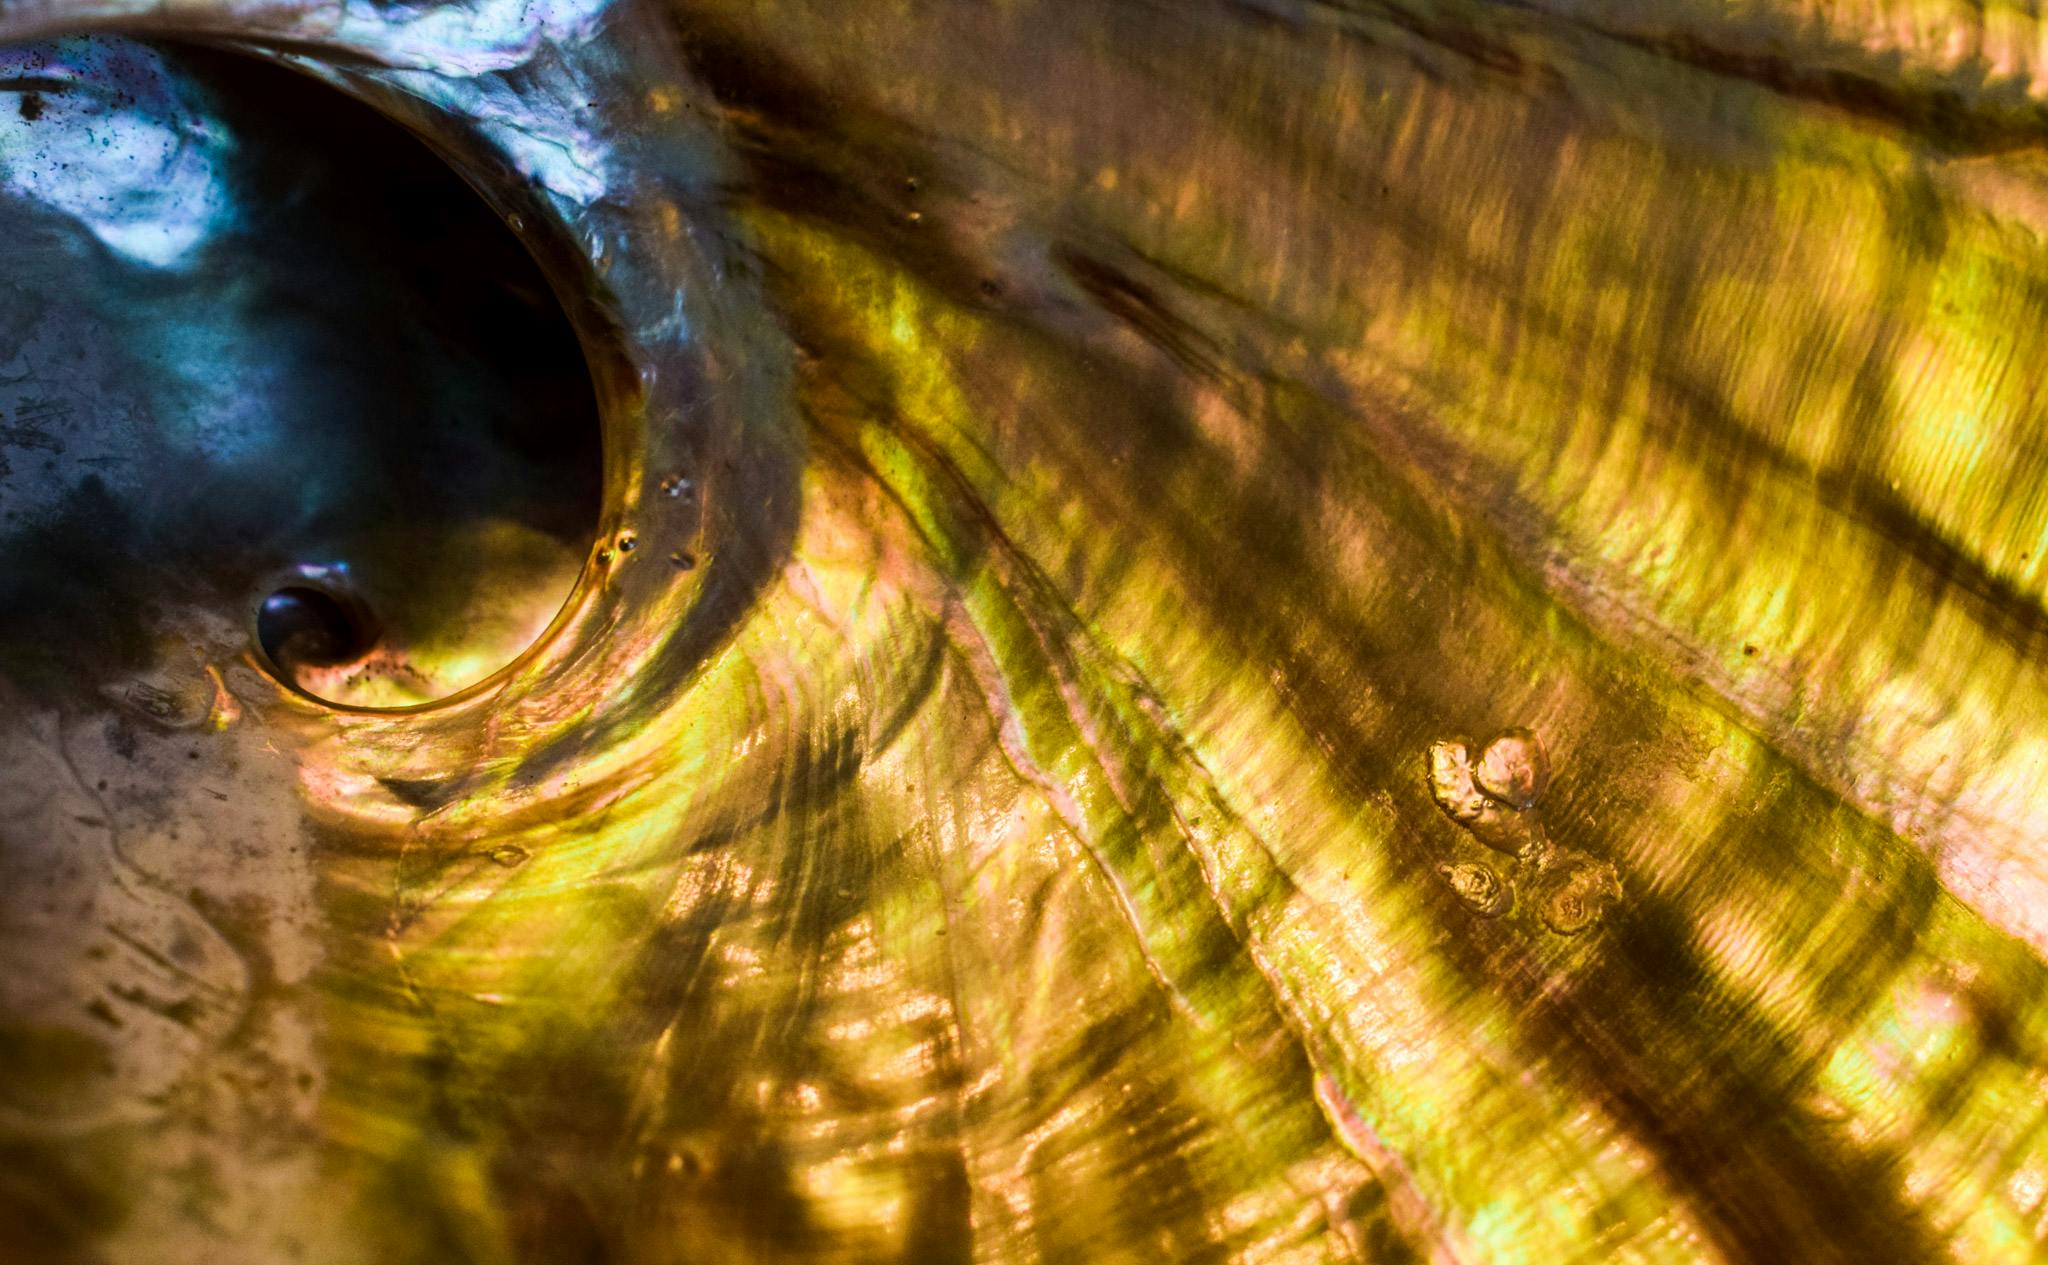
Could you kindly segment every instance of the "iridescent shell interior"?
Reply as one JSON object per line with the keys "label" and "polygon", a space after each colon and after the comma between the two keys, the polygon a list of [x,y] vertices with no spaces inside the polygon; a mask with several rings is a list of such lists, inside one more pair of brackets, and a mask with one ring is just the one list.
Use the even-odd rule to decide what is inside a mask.
{"label": "iridescent shell interior", "polygon": [[1515,0],[0,0],[0,1261],[63,1265],[719,1265],[730,1263],[2021,1262],[2048,1252],[2048,340],[2048,27],[2010,0]]}

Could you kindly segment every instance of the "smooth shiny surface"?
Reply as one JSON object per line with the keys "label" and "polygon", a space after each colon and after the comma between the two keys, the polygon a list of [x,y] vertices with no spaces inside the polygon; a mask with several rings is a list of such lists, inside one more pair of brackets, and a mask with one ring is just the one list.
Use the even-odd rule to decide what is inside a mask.
{"label": "smooth shiny surface", "polygon": [[[289,62],[419,131],[527,241],[581,338],[604,421],[604,506],[569,604],[505,670],[412,711],[335,707],[274,683],[251,652],[246,607],[187,601],[135,653],[190,677],[147,725],[116,720],[137,668],[68,661],[54,688],[7,661],[0,882],[0,1236],[24,1259],[286,1261],[2026,1261],[2048,1213],[2048,873],[2043,338],[2042,31],[1998,6],[983,3],[853,5],[791,0],[377,6],[0,0],[0,35],[106,28],[222,39]],[[0,187],[72,222],[91,259],[160,270],[183,232],[124,233],[75,190],[7,165]]]}

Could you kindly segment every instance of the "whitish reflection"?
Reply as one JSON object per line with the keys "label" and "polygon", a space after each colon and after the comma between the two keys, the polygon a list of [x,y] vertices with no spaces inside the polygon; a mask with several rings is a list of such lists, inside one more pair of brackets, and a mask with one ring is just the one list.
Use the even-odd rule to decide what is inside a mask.
{"label": "whitish reflection", "polygon": [[223,174],[233,146],[206,93],[188,76],[175,76],[157,51],[126,41],[69,40],[0,49],[0,92],[12,93],[13,108],[0,108],[0,186],[10,196],[40,204],[73,218],[109,249],[136,263],[162,268],[180,266],[234,217]]}

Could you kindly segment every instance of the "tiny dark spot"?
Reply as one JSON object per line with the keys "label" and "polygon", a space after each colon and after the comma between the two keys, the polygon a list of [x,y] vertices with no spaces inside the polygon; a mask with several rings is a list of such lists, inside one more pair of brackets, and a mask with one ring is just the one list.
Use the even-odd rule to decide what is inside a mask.
{"label": "tiny dark spot", "polygon": [[680,551],[671,554],[669,560],[677,569],[687,571],[695,568],[696,562],[695,556],[687,552]]}
{"label": "tiny dark spot", "polygon": [[94,1018],[106,1025],[117,1029],[123,1026],[119,1018],[103,998],[96,998],[86,1006],[87,1012]]}
{"label": "tiny dark spot", "polygon": [[1758,647],[1750,643],[1745,643],[1743,650],[1744,656],[1755,656],[1758,652]]}
{"label": "tiny dark spot", "polygon": [[992,298],[1000,297],[1003,292],[1003,288],[1001,282],[993,278],[984,278],[979,285],[980,291],[985,297]]}
{"label": "tiny dark spot", "polygon": [[201,756],[197,749],[191,749],[186,752],[187,759],[196,760]]}
{"label": "tiny dark spot", "polygon": [[32,122],[40,118],[44,112],[45,103],[41,93],[29,92],[21,95],[18,104],[19,114],[22,119]]}

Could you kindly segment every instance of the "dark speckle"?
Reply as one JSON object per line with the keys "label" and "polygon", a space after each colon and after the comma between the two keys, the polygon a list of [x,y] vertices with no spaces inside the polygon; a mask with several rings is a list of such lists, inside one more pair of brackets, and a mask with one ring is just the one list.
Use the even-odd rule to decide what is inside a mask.
{"label": "dark speckle", "polygon": [[422,779],[378,778],[379,783],[388,790],[401,802],[413,807],[431,809],[446,805],[462,788],[458,779]]}
{"label": "dark speckle", "polygon": [[139,988],[115,986],[108,990],[115,998],[154,1013],[178,1025],[189,1028],[200,1016],[201,1007],[195,998],[187,997],[168,1002]]}
{"label": "dark speckle", "polygon": [[20,118],[32,122],[40,118],[44,112],[45,104],[41,93],[27,92],[20,96],[18,106]]}

